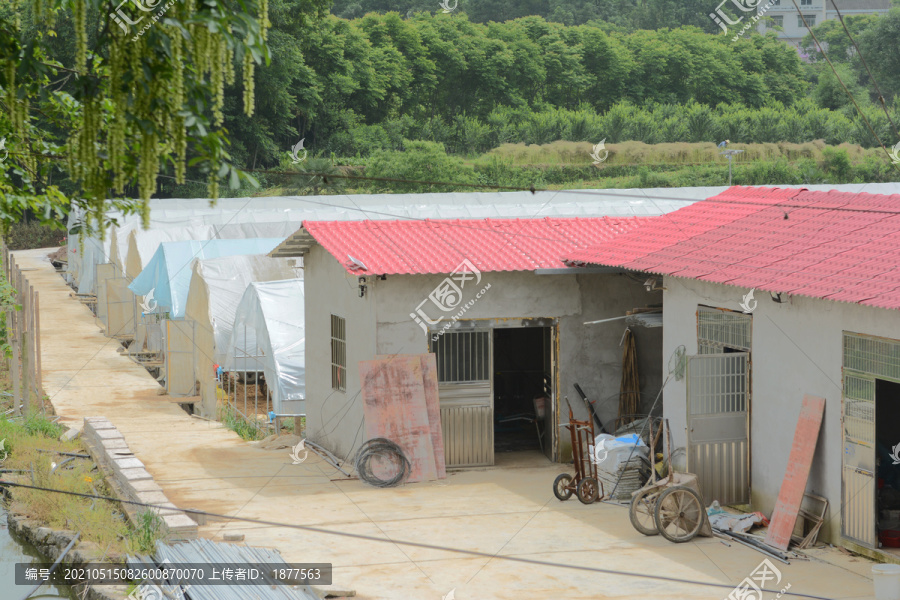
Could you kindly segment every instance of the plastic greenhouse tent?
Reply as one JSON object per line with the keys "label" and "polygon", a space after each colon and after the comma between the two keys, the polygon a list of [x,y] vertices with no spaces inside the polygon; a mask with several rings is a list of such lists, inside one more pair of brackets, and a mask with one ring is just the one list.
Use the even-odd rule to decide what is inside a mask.
{"label": "plastic greenhouse tent", "polygon": [[303,279],[292,279],[280,281],[251,283],[238,306],[224,367],[226,371],[264,371],[267,385],[272,394],[273,410],[279,414],[305,414],[305,351],[304,296]]}
{"label": "plastic greenhouse tent", "polygon": [[152,292],[160,312],[169,312],[170,318],[181,318],[184,313],[192,272],[191,268],[193,260],[227,256],[255,254],[266,254],[281,242],[283,238],[253,238],[245,239],[163,242],[159,247],[147,265],[128,287],[136,295],[145,297],[145,302],[152,307],[151,301],[147,296]]}
{"label": "plastic greenhouse tent", "polygon": [[[302,269],[294,266],[295,260],[254,255],[242,255],[194,261],[184,320],[192,322],[193,343],[189,349],[193,352],[192,364],[181,361],[170,360],[167,372],[167,385],[170,395],[187,394],[193,389],[196,381],[200,381],[201,415],[215,416],[216,398],[215,366],[224,364],[231,337],[236,311],[245,292],[251,283],[293,279],[302,275]],[[176,352],[181,350],[170,341],[169,350]],[[183,375],[182,370],[191,370]]]}

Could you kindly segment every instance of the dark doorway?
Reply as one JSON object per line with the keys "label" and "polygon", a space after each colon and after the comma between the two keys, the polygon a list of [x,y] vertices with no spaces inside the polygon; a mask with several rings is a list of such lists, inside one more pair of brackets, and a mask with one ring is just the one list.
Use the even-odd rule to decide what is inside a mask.
{"label": "dark doorway", "polygon": [[879,539],[884,548],[895,548],[900,546],[900,461],[897,457],[900,452],[900,384],[876,378],[875,395],[875,415],[877,470],[876,474],[877,488],[877,499]]}
{"label": "dark doorway", "polygon": [[549,327],[524,327],[520,328],[495,328],[493,334],[495,452],[534,450],[548,451],[550,436],[547,430],[548,416],[551,410],[551,336]]}

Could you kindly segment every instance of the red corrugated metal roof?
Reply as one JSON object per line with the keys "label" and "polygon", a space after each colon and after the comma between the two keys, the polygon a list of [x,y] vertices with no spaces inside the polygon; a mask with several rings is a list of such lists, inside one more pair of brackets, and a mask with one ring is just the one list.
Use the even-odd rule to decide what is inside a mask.
{"label": "red corrugated metal roof", "polygon": [[888,308],[900,308],[900,195],[857,194],[833,191],[823,192],[795,189],[733,187],[717,196],[653,219],[639,229],[592,248],[566,254],[569,264],[590,263],[758,289]]}
{"label": "red corrugated metal roof", "polygon": [[627,218],[600,217],[594,218],[478,219],[455,220],[367,221],[334,221],[304,222],[303,228],[350,272],[358,274],[450,274],[467,258],[482,272],[501,271],[529,271],[541,268],[565,268],[562,257],[581,248],[586,248],[636,228],[654,217],[633,217]]}

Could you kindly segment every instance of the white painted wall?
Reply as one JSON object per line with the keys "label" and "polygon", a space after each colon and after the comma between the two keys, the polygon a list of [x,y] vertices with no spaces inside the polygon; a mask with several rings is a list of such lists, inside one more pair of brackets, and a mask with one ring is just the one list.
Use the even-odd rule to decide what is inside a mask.
{"label": "white painted wall", "polygon": [[[759,304],[753,313],[751,367],[751,501],[754,509],[771,515],[783,480],[804,393],[826,398],[826,409],[807,490],[829,499],[829,515],[821,538],[836,543],[840,534],[842,433],[841,418],[842,384],[842,331],[900,339],[900,312],[860,306],[855,304],[796,297],[783,304],[772,301],[770,294],[758,291],[754,294]],[[697,353],[697,304],[737,310],[747,289],[670,277],[665,277],[664,301],[663,369],[676,347],[683,344],[689,356]],[[686,445],[686,382],[672,379],[663,391],[665,416],[669,419],[676,448]]]}
{"label": "white painted wall", "polygon": [[[306,388],[307,434],[309,439],[329,449],[342,458],[353,452],[354,439],[363,440],[364,430],[360,430],[363,414],[357,365],[360,360],[369,360],[375,356],[375,302],[371,293],[360,299],[358,292],[358,278],[349,274],[328,252],[315,245],[304,259],[305,318],[306,336]],[[346,391],[333,391],[331,380],[331,327],[330,318],[332,314],[346,318],[347,352],[347,380]]]}
{"label": "white painted wall", "polygon": [[[373,359],[377,354],[428,352],[427,336],[409,315],[446,276],[442,275],[390,275],[384,280],[367,276],[367,298],[359,299],[357,277],[347,275],[335,259],[317,246],[305,259],[305,276],[307,335],[307,422],[309,439],[321,443],[341,457],[350,453],[362,418],[357,361]],[[623,321],[584,327],[582,322],[625,315],[625,311],[661,300],[659,292],[647,293],[641,284],[622,275],[538,275],[528,272],[487,272],[471,295],[488,284],[492,286],[463,317],[467,319],[559,318],[560,380],[557,388],[561,398],[568,395],[578,419],[587,419],[587,410],[572,387],[577,381],[591,399],[598,399],[597,408],[603,422],[612,424],[616,415],[621,372]],[[662,332],[658,329],[635,328],[642,388],[653,401],[661,384],[659,371]],[[348,392],[331,392],[329,317],[331,312],[347,318],[348,352]],[[566,437],[562,448],[563,458],[571,451]],[[437,317],[432,306],[429,315]]]}

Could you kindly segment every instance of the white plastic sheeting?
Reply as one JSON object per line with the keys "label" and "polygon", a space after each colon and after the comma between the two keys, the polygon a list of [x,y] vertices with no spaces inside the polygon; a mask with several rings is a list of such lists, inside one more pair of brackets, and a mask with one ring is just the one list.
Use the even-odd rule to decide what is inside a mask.
{"label": "white plastic sheeting", "polygon": [[[150,229],[191,226],[198,219],[205,224],[237,224],[255,222],[297,222],[303,220],[341,220],[419,218],[466,218],[556,216],[634,216],[663,214],[723,191],[727,187],[667,188],[636,190],[590,190],[538,192],[484,192],[462,193],[331,195],[298,197],[277,197],[220,199],[211,207],[208,199],[162,199],[150,201]],[[69,273],[84,293],[93,293],[94,270],[92,265],[111,261],[114,254],[121,261],[125,260],[127,238],[130,231],[141,231],[140,216],[112,212],[119,222],[115,236],[109,232],[97,251],[89,251],[85,257],[78,252],[70,254]],[[77,235],[69,234],[69,249],[78,248]],[[80,215],[74,211],[69,218],[69,227],[73,225]],[[111,243],[116,243],[116,250],[112,252]],[[232,237],[221,232],[218,237]],[[653,196],[671,199],[661,201]]]}
{"label": "white plastic sheeting", "polygon": [[230,339],[237,308],[247,289],[252,282],[265,282],[299,278],[303,270],[292,265],[294,260],[255,255],[241,255],[195,261],[184,316],[195,320],[202,326],[208,326],[212,332],[214,347],[210,349],[210,356],[216,364],[223,364]]}
{"label": "white plastic sheeting", "polygon": [[158,306],[167,308],[171,318],[179,318],[183,316],[191,278],[191,266],[194,260],[227,256],[252,254],[265,255],[281,242],[282,238],[254,238],[246,239],[162,242],[147,265],[128,287],[136,296],[147,296],[152,291]]}
{"label": "white plastic sheeting", "polygon": [[216,408],[216,389],[215,366],[224,364],[237,308],[246,290],[252,282],[277,281],[302,277],[302,269],[292,265],[301,263],[291,259],[251,255],[245,255],[195,261],[185,311],[185,319],[195,321],[193,348],[193,376],[191,381],[200,381],[201,416],[214,416]]}
{"label": "white plastic sheeting", "polygon": [[224,365],[225,370],[243,369],[242,363],[249,357],[256,365],[255,370],[264,372],[268,387],[273,393],[273,406],[276,413],[300,414],[305,413],[305,352],[304,291],[302,278],[279,281],[250,283],[237,309],[230,342]]}

